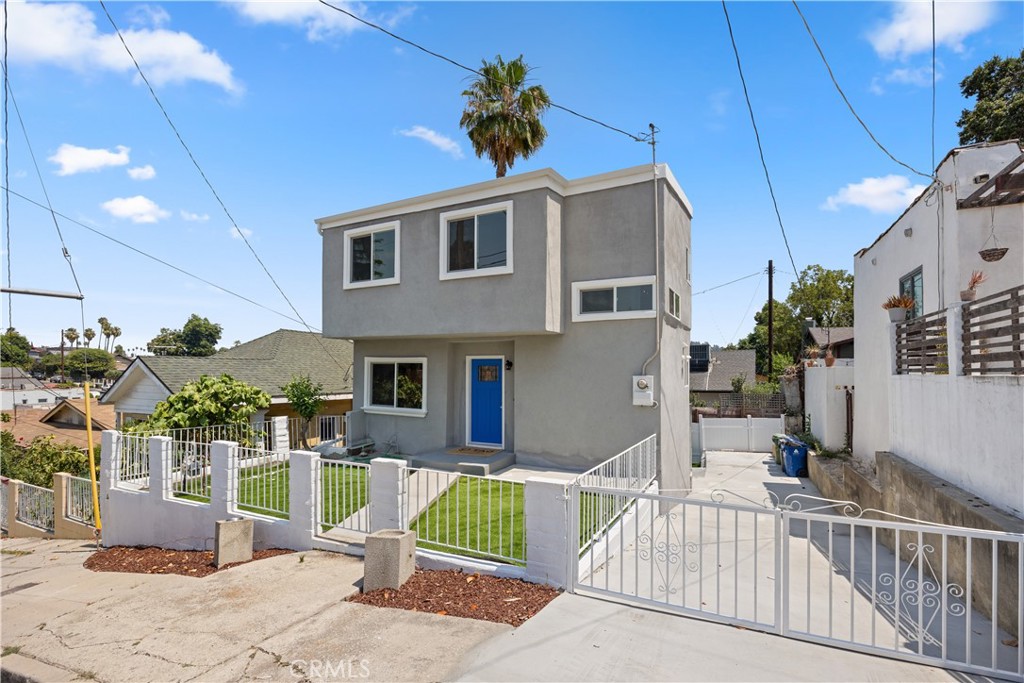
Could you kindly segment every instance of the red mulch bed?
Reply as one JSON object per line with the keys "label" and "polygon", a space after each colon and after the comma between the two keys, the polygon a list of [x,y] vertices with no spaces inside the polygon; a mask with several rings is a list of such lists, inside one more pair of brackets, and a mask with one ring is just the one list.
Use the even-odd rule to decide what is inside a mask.
{"label": "red mulch bed", "polygon": [[[138,547],[116,546],[108,549],[97,551],[85,560],[84,565],[87,569],[100,572],[116,572],[150,574],[174,574],[195,577],[202,577],[246,563],[231,563],[218,568],[213,564],[213,551],[194,551],[172,550],[155,547]],[[253,551],[253,561],[295,552],[287,549],[266,549]]]}
{"label": "red mulch bed", "polygon": [[413,576],[398,590],[382,589],[352,596],[351,601],[370,605],[484,620],[518,626],[536,614],[561,592],[550,587],[507,578],[463,573],[459,570],[427,570],[417,569]]}

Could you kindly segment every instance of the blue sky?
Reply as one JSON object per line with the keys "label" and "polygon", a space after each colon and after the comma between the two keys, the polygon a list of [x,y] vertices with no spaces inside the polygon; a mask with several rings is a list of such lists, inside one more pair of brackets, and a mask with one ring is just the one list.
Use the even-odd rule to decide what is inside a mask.
{"label": "blue sky", "polygon": [[[492,178],[493,167],[475,157],[458,123],[468,74],[313,3],[109,2],[108,7],[176,125],[235,219],[307,322],[318,328],[321,315],[321,246],[313,218]],[[720,4],[712,2],[604,3],[421,3],[346,3],[348,9],[463,63],[522,53],[554,101],[634,133],[658,125],[658,159],[669,163],[693,205],[694,292],[763,270],[771,257],[777,265],[776,296],[783,299],[793,276],[765,184]],[[9,3],[9,79],[51,202],[57,211],[278,311],[291,312],[242,242],[170,130],[96,3]],[[926,181],[890,161],[870,142],[837,95],[791,3],[734,1],[729,8],[765,152],[796,264],[852,269],[852,255],[888,227]],[[850,99],[880,140],[899,158],[925,173],[931,169],[931,31],[929,3],[805,2],[801,6]],[[142,346],[162,327],[180,327],[192,312],[224,325],[224,345],[299,324],[231,297],[59,219],[83,289],[87,327],[103,315],[122,328],[124,347]],[[956,120],[965,104],[957,83],[983,60],[1021,51],[1024,3],[938,2],[936,159],[957,144]],[[570,179],[650,162],[650,147],[554,109],[547,114],[548,142],[533,158],[515,163],[512,174],[549,166]],[[74,290],[49,212],[11,196],[11,283],[16,287]],[[724,344],[750,332],[753,314],[767,297],[766,280],[755,277],[694,297],[693,338]],[[77,302],[15,297],[12,323],[36,344],[55,344],[61,327],[82,327]],[[45,201],[13,104],[7,132],[10,189],[38,201]],[[7,285],[7,247],[4,243],[3,280]]]}

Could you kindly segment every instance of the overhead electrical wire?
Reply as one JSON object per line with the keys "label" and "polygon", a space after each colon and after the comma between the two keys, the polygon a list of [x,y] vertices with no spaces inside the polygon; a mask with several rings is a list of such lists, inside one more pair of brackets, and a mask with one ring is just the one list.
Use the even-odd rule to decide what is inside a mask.
{"label": "overhead electrical wire", "polygon": [[765,272],[763,271],[759,274],[762,276],[758,281],[747,307],[733,335],[730,339],[730,343],[733,343],[738,336],[741,329],[751,309],[759,291],[764,278]]}
{"label": "overhead electrical wire", "polygon": [[931,108],[931,168],[935,169],[936,146],[935,146],[936,124],[936,47],[936,7],[935,0],[931,0],[931,37],[932,41],[931,60],[932,95]]}
{"label": "overhead electrical wire", "polygon": [[719,285],[717,285],[694,293],[690,296],[695,296],[719,289],[732,284],[754,277],[763,273],[764,271],[762,270],[730,281]]}
{"label": "overhead electrical wire", "polygon": [[[385,34],[407,45],[459,68],[477,75],[507,86],[508,84],[486,76],[480,71],[464,64],[403,37],[348,10],[330,3],[325,0],[318,0],[320,4],[345,15],[356,21]],[[637,142],[649,142],[650,136],[646,134],[632,134],[622,129],[554,102],[550,102],[551,107],[626,136]]]}
{"label": "overhead electrical wire", "polygon": [[[793,6],[800,17],[825,67],[834,86],[850,112],[877,147],[894,162],[915,174],[928,179],[933,179],[932,175],[920,171],[899,159],[890,152],[878,139],[856,111],[837,80],[828,60],[825,55],[808,22],[796,0],[791,0]],[[934,145],[934,96],[933,98],[933,147]],[[933,63],[933,78],[934,76],[934,61]]]}
{"label": "overhead electrical wire", "polygon": [[[103,238],[193,279],[262,309],[275,314],[293,322],[303,324],[300,320],[213,282],[114,237],[58,211],[55,211],[56,215],[66,221],[83,228]],[[45,205],[5,186],[3,189],[16,197],[45,210],[48,209]],[[312,329],[319,332],[317,328]]]}
{"label": "overhead electrical wire", "polygon": [[[7,73],[8,53],[8,15],[5,7],[3,22],[3,46],[2,61],[4,72],[3,112],[3,182],[5,186],[9,181],[9,137],[8,122],[9,118],[8,107],[8,77]],[[12,289],[10,198],[9,193],[5,191],[4,198],[4,215],[6,246],[7,278],[7,287]],[[13,294],[8,293],[8,326],[12,326],[13,308],[12,304]]]}
{"label": "overhead electrical wire", "polygon": [[341,369],[347,373],[351,370],[336,359],[323,342],[322,335],[315,334],[312,327],[308,324],[274,277],[239,226],[193,154],[191,150],[176,127],[124,38],[120,30],[109,11],[104,1],[100,0],[100,5],[128,55],[131,59],[140,77],[147,87],[150,94],[173,132],[194,166],[235,230],[235,234],[242,240],[264,272],[300,322],[314,337],[325,354]]}
{"label": "overhead electrical wire", "polygon": [[728,31],[748,111],[754,132],[761,163],[764,173],[774,209],[790,262],[795,272],[800,272],[795,263],[788,240],[765,158],[748,90],[743,71],[739,53],[725,0],[722,0],[722,6],[727,24]]}

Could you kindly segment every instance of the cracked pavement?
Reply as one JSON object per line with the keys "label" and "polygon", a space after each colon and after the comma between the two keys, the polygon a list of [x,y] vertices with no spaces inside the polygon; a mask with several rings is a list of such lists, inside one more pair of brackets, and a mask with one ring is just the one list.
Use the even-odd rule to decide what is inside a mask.
{"label": "cracked pavement", "polygon": [[476,645],[511,630],[507,625],[380,608],[345,602],[363,576],[359,558],[318,551],[279,556],[241,566],[203,578],[91,572],[81,564],[96,547],[91,542],[4,538],[2,548],[27,554],[0,554],[2,634],[5,670],[20,662],[51,666],[45,680],[150,681],[299,681],[342,680],[434,681],[449,678],[454,664]]}

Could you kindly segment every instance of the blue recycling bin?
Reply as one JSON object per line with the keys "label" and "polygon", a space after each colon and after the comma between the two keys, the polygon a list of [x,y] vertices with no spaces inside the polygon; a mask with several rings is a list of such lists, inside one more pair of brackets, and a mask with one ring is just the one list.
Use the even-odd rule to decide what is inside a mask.
{"label": "blue recycling bin", "polygon": [[807,465],[807,445],[797,439],[789,438],[780,444],[783,452],[783,466],[785,473],[789,476],[805,477],[808,476]]}

